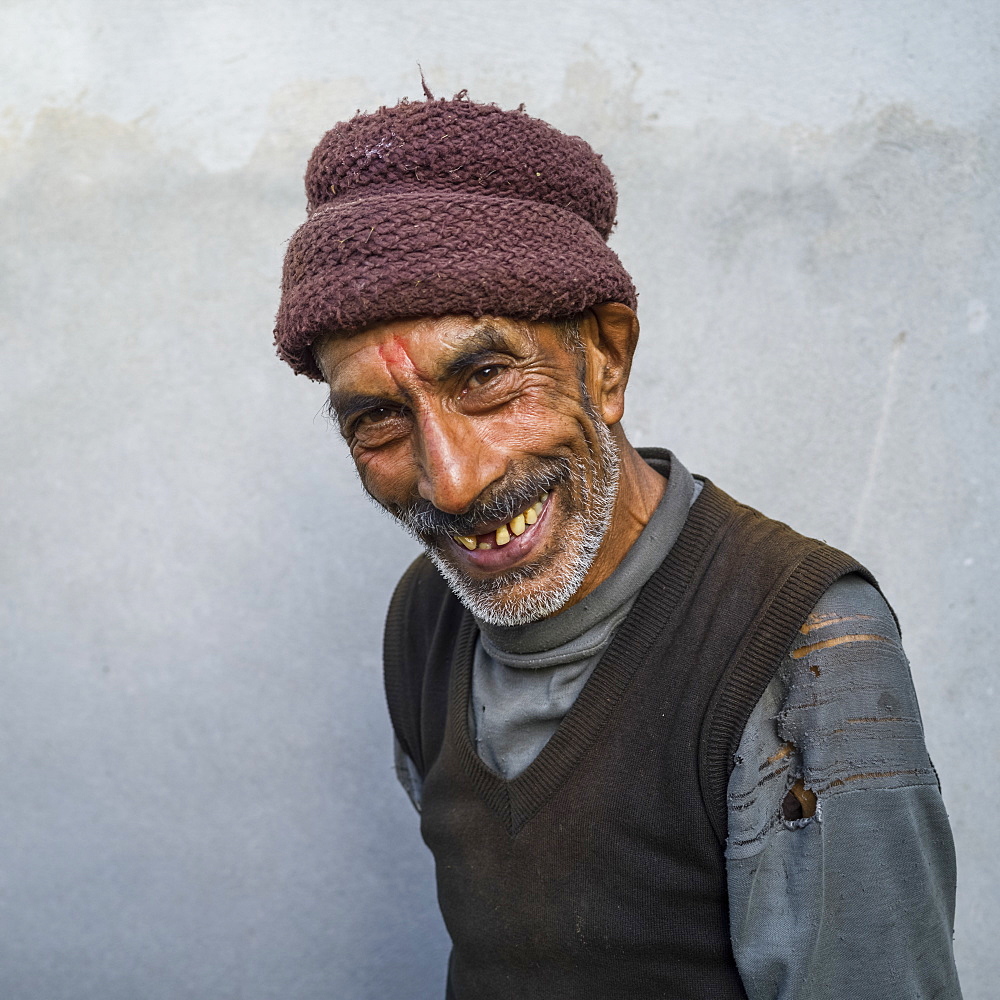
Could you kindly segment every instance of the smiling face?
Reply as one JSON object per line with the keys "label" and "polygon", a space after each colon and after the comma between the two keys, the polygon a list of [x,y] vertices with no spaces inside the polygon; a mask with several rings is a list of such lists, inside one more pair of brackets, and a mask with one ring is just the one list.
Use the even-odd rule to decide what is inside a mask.
{"label": "smiling face", "polygon": [[332,406],[366,490],[422,542],[456,593],[478,618],[497,624],[521,624],[550,614],[567,604],[581,590],[612,521],[618,487],[619,448],[609,425],[620,417],[620,389],[608,393],[608,364],[589,316],[578,344],[571,344],[565,330],[550,323],[450,316],[379,324],[348,338],[329,338],[316,347],[316,358],[330,385]]}

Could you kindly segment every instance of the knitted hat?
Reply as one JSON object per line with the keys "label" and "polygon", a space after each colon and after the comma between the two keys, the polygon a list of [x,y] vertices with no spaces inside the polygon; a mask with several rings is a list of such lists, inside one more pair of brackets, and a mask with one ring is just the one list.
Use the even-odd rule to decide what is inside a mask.
{"label": "knitted hat", "polygon": [[612,174],[589,145],[523,113],[471,102],[460,97],[408,103],[357,116],[327,132],[312,154],[306,171],[307,219],[291,239],[284,262],[282,294],[274,335],[279,355],[299,373],[322,379],[309,346],[326,332],[353,332],[379,321],[450,314],[495,315],[531,320],[568,317],[600,302],[618,301],[635,309],[636,295],[631,279],[606,241],[614,223],[617,199]]}

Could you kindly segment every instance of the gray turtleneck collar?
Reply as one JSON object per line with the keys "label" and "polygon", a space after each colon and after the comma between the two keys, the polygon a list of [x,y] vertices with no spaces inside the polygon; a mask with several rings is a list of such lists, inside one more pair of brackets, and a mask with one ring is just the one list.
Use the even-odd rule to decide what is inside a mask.
{"label": "gray turtleneck collar", "polygon": [[483,648],[493,657],[511,666],[527,667],[550,666],[592,655],[599,648],[603,648],[618,625],[628,612],[642,587],[666,556],[681,531],[689,509],[702,487],[672,454],[669,459],[647,458],[647,462],[668,480],[664,493],[648,522],[615,571],[586,597],[563,612],[520,626],[507,627],[478,622]]}
{"label": "gray turtleneck collar", "polygon": [[620,625],[631,609],[642,588],[667,555],[682,530],[687,514],[701,487],[679,461],[668,453],[668,458],[644,456],[651,466],[667,478],[665,492],[649,521],[614,572],[582,600],[565,611],[521,627],[497,627],[482,623],[475,651],[469,709],[470,725],[479,755],[486,764],[508,779],[516,777],[535,759],[574,702]]}

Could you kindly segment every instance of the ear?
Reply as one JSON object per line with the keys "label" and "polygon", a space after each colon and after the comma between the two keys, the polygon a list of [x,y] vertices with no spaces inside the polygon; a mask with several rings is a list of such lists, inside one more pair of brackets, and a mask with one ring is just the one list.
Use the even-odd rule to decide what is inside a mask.
{"label": "ear", "polygon": [[628,381],[632,359],[639,335],[639,322],[634,312],[622,303],[609,302],[592,307],[581,325],[581,332],[587,356],[586,384],[592,400],[607,425],[611,426],[621,421],[624,411],[624,394]]}

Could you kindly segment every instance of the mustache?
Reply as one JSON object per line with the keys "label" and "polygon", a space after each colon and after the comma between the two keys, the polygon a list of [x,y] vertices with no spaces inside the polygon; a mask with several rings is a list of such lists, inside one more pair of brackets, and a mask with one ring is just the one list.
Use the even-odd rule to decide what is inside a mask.
{"label": "mustache", "polygon": [[568,479],[571,473],[570,462],[563,458],[541,459],[538,467],[516,470],[508,474],[500,484],[490,488],[489,493],[482,495],[460,514],[450,514],[439,509],[426,499],[418,497],[405,504],[378,502],[409,531],[421,541],[445,538],[456,535],[475,535],[482,524],[509,521],[557,484]]}

